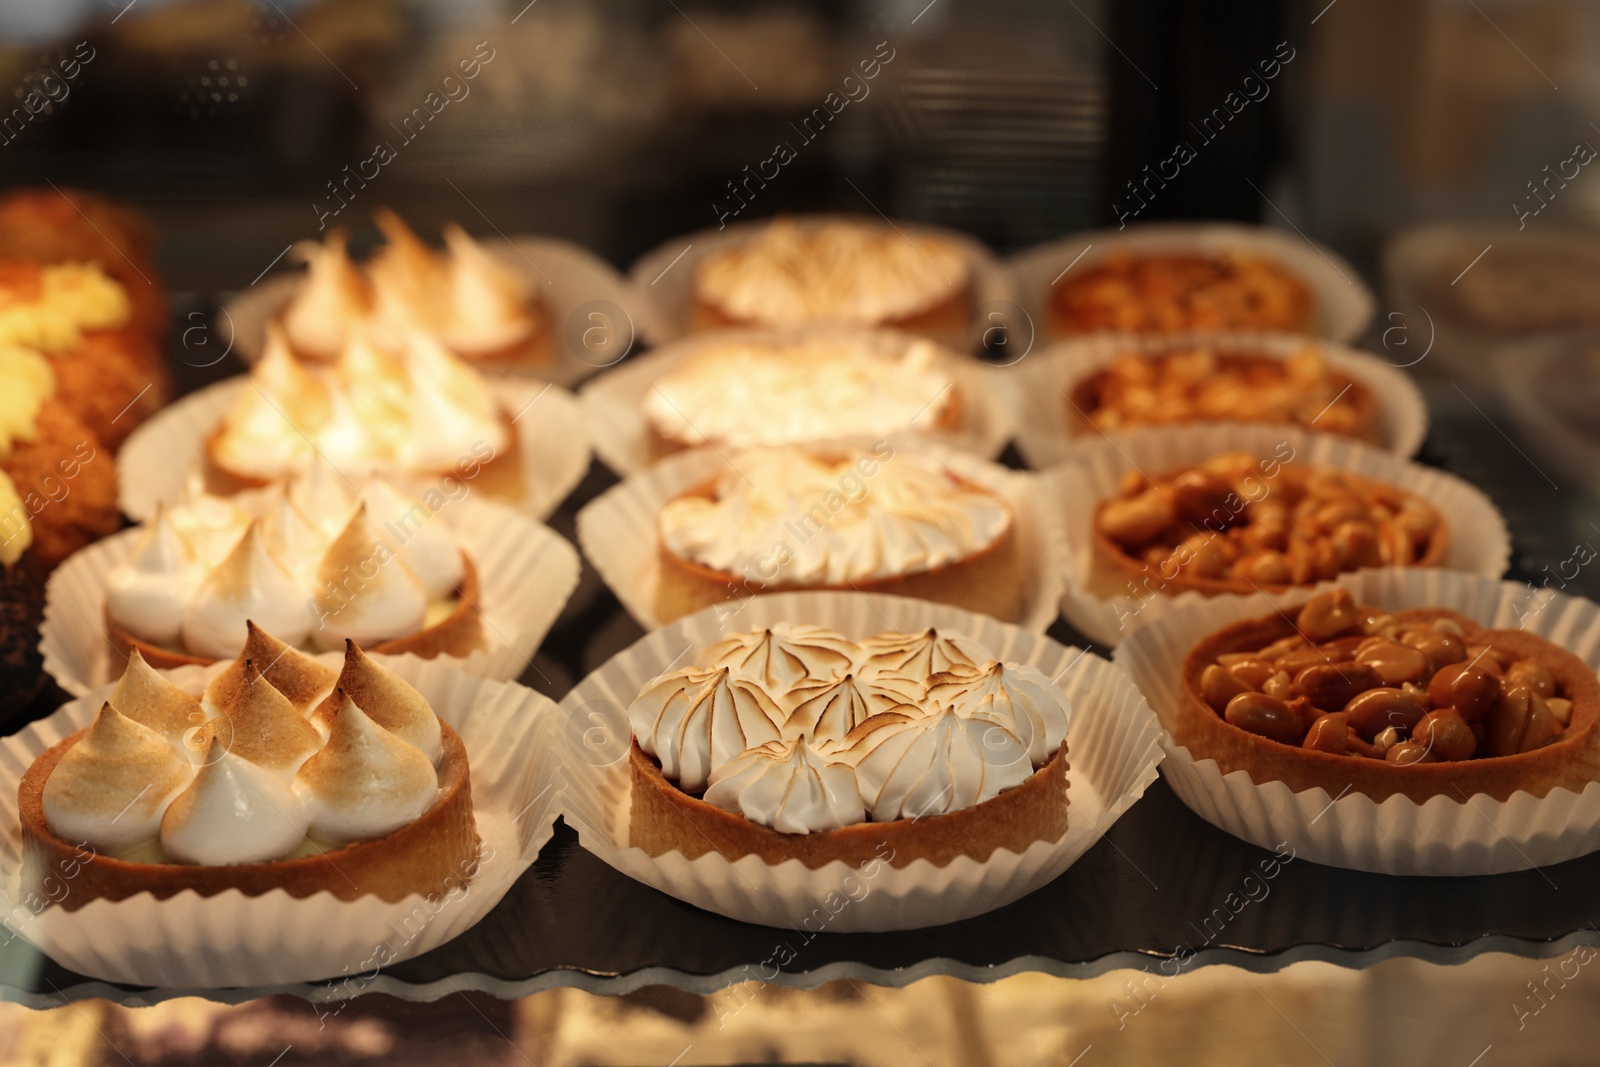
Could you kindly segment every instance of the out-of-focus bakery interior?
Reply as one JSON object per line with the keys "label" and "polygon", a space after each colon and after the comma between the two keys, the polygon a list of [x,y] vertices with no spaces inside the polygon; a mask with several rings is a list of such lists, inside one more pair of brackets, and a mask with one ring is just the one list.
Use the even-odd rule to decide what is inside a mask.
{"label": "out-of-focus bakery interior", "polygon": [[[0,185],[94,189],[135,204],[160,236],[154,259],[172,295],[174,370],[187,388],[243,370],[214,314],[223,300],[280,268],[291,245],[343,225],[360,253],[379,242],[371,211],[388,205],[426,235],[457,221],[478,238],[535,233],[574,240],[622,269],[672,236],[792,211],[839,211],[953,227],[1005,253],[1091,227],[1193,218],[1253,221],[1318,240],[1346,255],[1379,295],[1363,346],[1418,378],[1445,436],[1426,457],[1495,490],[1528,574],[1555,567],[1600,526],[1600,331],[1600,176],[1587,172],[1600,144],[1600,7],[1568,0],[1265,0],[1221,8],[1194,0],[820,0],[814,4],[663,0],[7,0],[0,4]],[[280,997],[232,1006],[189,997],[138,1009],[89,1000],[47,1010],[0,1004],[0,1064],[526,1063],[544,1065],[799,1063],[1059,1064],[1592,1063],[1600,980],[1588,967],[1551,984],[1557,961],[1489,952],[1468,962],[1342,958],[1327,962],[1200,968],[1164,982],[1127,968],[1063,978],[1031,973],[974,982],[906,975],[900,989],[841,979],[804,991],[744,982],[703,994],[649,984],[621,996],[554,988],[511,1003],[462,988],[424,1005],[370,995],[341,1008]],[[1587,572],[1568,591],[1600,589]]]}

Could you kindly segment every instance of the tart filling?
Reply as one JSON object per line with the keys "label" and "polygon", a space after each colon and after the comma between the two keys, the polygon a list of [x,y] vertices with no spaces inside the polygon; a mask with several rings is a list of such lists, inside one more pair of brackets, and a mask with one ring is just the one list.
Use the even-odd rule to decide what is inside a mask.
{"label": "tart filling", "polygon": [[1280,454],[1260,460],[1246,451],[1219,454],[1194,467],[1150,476],[1130,471],[1118,495],[1097,505],[1093,521],[1097,554],[1119,575],[1156,577],[1150,588],[1216,593],[1282,589],[1321,582],[1363,567],[1440,565],[1448,548],[1448,526],[1443,516],[1425,499],[1386,484],[1329,468],[1294,463]]}
{"label": "tart filling", "polygon": [[[45,862],[64,848],[91,854],[75,882],[69,909],[97,896],[117,899],[147,890],[161,898],[191,888],[205,895],[234,887],[252,895],[280,887],[300,896],[325,889],[346,900],[370,892],[395,900],[411,892],[432,892],[440,872],[462,873],[476,851],[465,750],[415,689],[349,642],[340,670],[304,656],[252,625],[245,649],[196,699],[135,655],[91,724],[38,757],[19,786],[24,836],[31,857]],[[385,844],[413,837],[413,826],[433,837],[434,844],[411,859]]]}
{"label": "tart filling", "polygon": [[1055,318],[1063,333],[1104,331],[1166,333],[1190,330],[1270,330],[1307,333],[1312,323],[1314,300],[1308,284],[1294,272],[1269,258],[1238,253],[1208,255],[1191,253],[1135,254],[1120,252],[1073,274],[1053,292]]}
{"label": "tart filling", "polygon": [[1216,758],[1224,772],[1245,768],[1256,781],[1280,779],[1299,789],[1321,786],[1356,788],[1379,800],[1398,792],[1422,800],[1429,795],[1486,792],[1501,800],[1520,789],[1542,796],[1556,785],[1579,789],[1595,775],[1594,724],[1600,713],[1600,684],[1580,660],[1545,639],[1524,631],[1488,629],[1457,613],[1425,609],[1391,612],[1355,604],[1347,590],[1339,589],[1311,599],[1290,614],[1237,623],[1207,638],[1190,653],[1183,666],[1184,706],[1173,738],[1200,758]]}
{"label": "tart filling", "polygon": [[1069,407],[1079,431],[1113,432],[1140,426],[1219,420],[1292,424],[1331,433],[1367,438],[1377,433],[1377,399],[1366,386],[1330,369],[1315,347],[1307,346],[1286,359],[1242,351],[1221,351],[1208,347],[1183,348],[1158,354],[1125,353],[1103,369],[1077,382],[1070,390]]}
{"label": "tart filling", "polygon": [[[726,855],[757,854],[772,862],[798,857],[810,867],[852,856],[890,838],[897,841],[895,866],[924,856],[943,863],[963,853],[983,860],[998,846],[1022,852],[1033,840],[1056,839],[1066,826],[1064,741],[1072,710],[1053,681],[1026,665],[997,662],[983,646],[965,635],[929,630],[920,634],[884,633],[857,643],[823,627],[789,624],[733,636],[703,651],[694,665],[661,675],[648,683],[628,711],[635,742],[632,843],[656,855],[677,849],[692,858],[714,848]],[[958,829],[967,815],[1015,793],[1004,830],[976,834]]]}
{"label": "tart filling", "polygon": [[252,497],[221,498],[192,485],[185,502],[158,511],[144,528],[132,555],[106,576],[106,610],[113,636],[163,666],[211,662],[236,655],[246,640],[246,619],[253,619],[291,645],[323,651],[338,649],[349,639],[389,652],[393,643],[453,624],[444,642],[430,651],[464,654],[481,641],[472,564],[451,529],[425,505],[376,476],[355,487],[329,465],[320,461],[307,475]]}

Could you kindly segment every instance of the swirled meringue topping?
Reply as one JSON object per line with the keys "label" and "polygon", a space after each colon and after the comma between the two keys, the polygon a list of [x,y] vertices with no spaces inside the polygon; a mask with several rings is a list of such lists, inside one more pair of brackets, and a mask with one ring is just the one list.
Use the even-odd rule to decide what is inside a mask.
{"label": "swirled meringue topping", "polygon": [[863,802],[853,770],[818,754],[806,737],[770,742],[742,753],[714,771],[704,800],[783,833],[802,834],[830,830],[865,821]]}
{"label": "swirled meringue topping", "polygon": [[[252,624],[245,651],[212,679],[201,703],[144,664],[137,654],[89,729],[64,754],[44,786],[45,819],[58,835],[137,862],[221,864],[252,863],[310,854],[389,833],[429,810],[438,794],[436,764],[442,753],[442,726],[422,695],[392,672],[349,647],[343,673],[307,657]],[[330,729],[326,738],[307,714],[338,678],[360,691],[370,716],[339,691],[317,713]],[[160,728],[155,730],[118,710],[117,702]]]}
{"label": "swirled meringue topping", "polygon": [[164,736],[124,716],[106,702],[81,739],[67,750],[45,783],[42,793],[43,815],[53,831],[70,842],[84,843],[106,854],[124,851],[156,838],[166,805],[190,782],[191,766],[177,755]]}
{"label": "swirled meringue topping", "polygon": [[737,322],[785,327],[828,319],[866,327],[912,317],[961,294],[968,284],[969,267],[959,245],[944,237],[925,233],[907,234],[891,226],[861,221],[832,221],[819,225],[802,225],[788,219],[778,219],[766,226],[753,241],[707,255],[698,268],[695,285],[696,296]]}
{"label": "swirled meringue topping", "polygon": [[862,450],[828,456],[794,446],[740,452],[706,490],[690,492],[668,503],[657,518],[662,544],[677,556],[766,587],[832,585],[929,571],[973,556],[996,544],[1012,527],[1011,509],[999,495],[963,480],[931,459],[902,450],[885,462]]}
{"label": "swirled meringue topping", "polygon": [[927,341],[911,341],[898,355],[888,356],[870,334],[856,338],[815,338],[780,341],[728,340],[703,347],[654,384],[643,400],[643,413],[649,424],[670,441],[696,445],[709,441],[741,448],[861,435],[884,437],[908,430],[932,431],[947,427],[959,410],[959,392],[942,351]]}
{"label": "swirled meringue topping", "polygon": [[283,329],[296,349],[317,358],[333,360],[370,315],[373,305],[371,286],[348,255],[346,235],[343,228],[331,229],[323,244],[302,240],[293,250],[308,266],[307,276],[295,292],[283,314]]}
{"label": "swirled meringue topping", "polygon": [[731,636],[705,650],[696,667],[670,671],[649,682],[628,713],[640,750],[655,757],[666,777],[713,804],[785,833],[817,832],[856,822],[910,819],[970,808],[1020,784],[1051,760],[1064,745],[1071,712],[1067,697],[1041,671],[1023,664],[994,662],[979,642],[956,632],[883,633],[857,643],[822,627],[787,624]]}
{"label": "swirled meringue topping", "polygon": [[346,473],[433,473],[448,468],[487,444],[497,455],[507,448],[511,435],[488,384],[473,370],[424,334],[414,330],[386,342],[367,331],[354,334],[331,366],[301,364],[278,331],[270,331],[264,352],[209,445],[213,458],[229,471],[274,481],[308,470],[320,454]]}
{"label": "swirled meringue topping", "polygon": [[217,659],[234,655],[245,641],[248,618],[299,643],[337,650],[348,636],[369,644],[421,631],[436,607],[447,613],[465,571],[466,558],[453,530],[429,506],[377,478],[351,484],[321,460],[286,486],[224,499],[193,488],[179,505],[159,509],[144,529],[131,556],[106,575],[107,613],[113,621],[141,640]]}

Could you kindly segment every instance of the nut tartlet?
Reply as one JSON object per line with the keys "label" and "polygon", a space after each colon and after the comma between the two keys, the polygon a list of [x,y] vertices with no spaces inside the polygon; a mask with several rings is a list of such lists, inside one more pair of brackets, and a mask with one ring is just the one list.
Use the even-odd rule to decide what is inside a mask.
{"label": "nut tartlet", "polygon": [[1096,560],[1120,578],[1166,594],[1194,590],[1210,595],[1305,587],[1360,568],[1386,566],[1426,567],[1443,565],[1450,544],[1447,519],[1425,499],[1390,485],[1334,469],[1292,462],[1293,451],[1286,456],[1279,454],[1260,460],[1248,452],[1223,453],[1193,467],[1148,476],[1130,471],[1117,496],[1103,501],[1094,509],[1093,532]]}
{"label": "nut tartlet", "polygon": [[487,365],[540,364],[550,359],[548,313],[528,282],[452,223],[444,227],[445,250],[442,254],[425,245],[394,212],[381,208],[373,215],[387,242],[364,266],[349,259],[344,231],[334,227],[324,243],[302,242],[295,251],[308,265],[307,275],[276,319],[296,355],[309,360],[334,361],[358,336],[376,336],[396,346],[411,332],[422,332],[468,363]]}
{"label": "nut tartlet", "polygon": [[1012,622],[1022,613],[1026,600],[1024,565],[1011,504],[998,493],[959,476],[931,458],[881,442],[871,449],[819,450],[800,446],[742,451],[730,457],[730,467],[669,501],[657,517],[661,569],[656,598],[658,618],[668,622],[716,603],[760,593],[813,590],[836,590],[887,593],[943,602]]}
{"label": "nut tartlet", "polygon": [[771,446],[853,436],[887,437],[904,432],[955,432],[964,428],[963,396],[952,370],[953,354],[929,342],[894,334],[862,331],[815,335],[754,334],[707,342],[652,387],[641,402],[652,458],[707,444],[728,448]]}
{"label": "nut tartlet", "polygon": [[1214,254],[1176,253],[1139,254],[1120,251],[1070,274],[1051,293],[1050,308],[1053,330],[1061,336],[1094,332],[1170,333],[1194,330],[1256,330],[1306,333],[1311,330],[1316,309],[1312,291],[1302,277],[1271,258],[1239,253]]}
{"label": "nut tartlet", "polygon": [[1300,608],[1230,624],[1197,643],[1182,663],[1182,691],[1172,739],[1199,759],[1214,759],[1224,774],[1243,769],[1255,782],[1281,781],[1297,792],[1320,787],[1333,796],[1352,789],[1379,801],[1400,794],[1420,803],[1439,794],[1462,802],[1475,793],[1506,801],[1516,791],[1541,797],[1557,787],[1578,791],[1600,778],[1600,681],[1576,656],[1543,638],[1521,630],[1490,629],[1457,612],[1425,608],[1389,612],[1355,604],[1342,588],[1311,599]]}
{"label": "nut tartlet", "polygon": [[1250,351],[1224,351],[1204,346],[1185,346],[1155,354],[1126,353],[1105,367],[1074,382],[1067,391],[1069,432],[1075,436],[1099,432],[1114,432],[1140,426],[1222,420],[1295,425],[1377,443],[1382,431],[1378,398],[1368,386],[1330,368],[1314,345],[1305,347],[1285,359]]}
{"label": "nut tartlet", "polygon": [[709,254],[699,263],[693,283],[692,329],[700,331],[739,326],[787,328],[818,322],[833,322],[859,327],[888,327],[945,340],[964,337],[970,309],[970,269],[959,245],[947,238],[926,232],[907,234],[886,223],[864,220],[832,220],[815,224],[780,217],[764,227],[750,240]]}
{"label": "nut tartlet", "polygon": [[881,857],[884,844],[892,845],[891,866],[903,867],[921,858],[942,866],[964,855],[983,862],[998,848],[1019,853],[1036,841],[1057,841],[1067,829],[1067,699],[1049,678],[1029,666],[997,662],[978,642],[954,632],[884,633],[857,643],[821,626],[786,624],[729,637],[703,651],[694,666],[668,672],[650,681],[627,711],[632,728],[630,844],[658,857],[675,851],[691,859],[714,851],[731,860],[752,854],[773,865],[793,858],[814,869],[836,860],[854,864]]}
{"label": "nut tartlet", "polygon": [[484,644],[476,565],[453,531],[430,507],[377,477],[355,486],[324,462],[304,476],[271,490],[222,499],[192,484],[186,499],[169,508],[160,506],[140,535],[131,555],[105,576],[107,637],[123,656],[134,650],[159,669],[232,658],[246,642],[246,621],[252,619],[294,646],[320,651],[337,650],[349,638],[376,652],[466,656]]}
{"label": "nut tartlet", "polygon": [[370,895],[393,902],[414,894],[440,896],[463,885],[475,874],[479,849],[465,746],[415,689],[348,643],[342,669],[327,667],[253,628],[240,658],[214,677],[199,700],[135,657],[91,724],[42,753],[24,774],[18,789],[26,875],[73,864],[71,891],[57,903],[70,912],[95,899],[120,900],[146,892],[160,900],[188,891],[207,897],[233,889],[252,897],[280,889],[297,898],[326,892],[346,901]]}

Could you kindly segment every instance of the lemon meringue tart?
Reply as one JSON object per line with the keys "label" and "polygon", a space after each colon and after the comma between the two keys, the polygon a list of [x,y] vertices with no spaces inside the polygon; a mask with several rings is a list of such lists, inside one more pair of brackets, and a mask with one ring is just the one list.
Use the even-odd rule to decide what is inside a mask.
{"label": "lemon meringue tart", "polygon": [[649,681],[627,711],[632,731],[630,844],[654,856],[678,851],[690,859],[714,851],[732,860],[752,854],[771,864],[796,858],[812,869],[837,860],[855,864],[885,856],[898,868],[922,858],[942,866],[964,855],[983,862],[998,848],[1020,853],[1035,841],[1058,841],[1068,827],[1066,736],[1072,711],[1064,693],[1049,678],[1030,666],[997,662],[982,644],[958,632],[884,633],[856,642],[818,625],[782,624],[732,636],[703,650],[694,665],[665,673]]}
{"label": "lemon meringue tart", "polygon": [[246,642],[248,619],[294,646],[317,651],[338,650],[349,638],[376,652],[465,656],[484,645],[477,567],[450,527],[426,504],[377,477],[355,486],[322,461],[305,475],[275,488],[230,498],[214,496],[192,483],[183,502],[158,509],[139,534],[131,555],[105,576],[107,637],[124,656],[135,649],[156,668],[209,663],[233,657]]}
{"label": "lemon meringue tart", "polygon": [[748,450],[731,455],[729,468],[668,502],[657,518],[661,567],[656,599],[658,618],[667,622],[731,598],[772,591],[835,590],[888,593],[947,603],[1009,621],[1019,618],[1025,606],[1025,577],[1012,506],[1000,494],[959,476],[930,457],[882,442],[870,450],[820,451],[800,446]]}
{"label": "lemon meringue tart", "polygon": [[861,327],[891,327],[943,340],[963,339],[967,328],[972,284],[969,265],[960,245],[948,237],[924,231],[908,233],[889,224],[862,219],[815,221],[780,218],[764,226],[749,240],[708,254],[699,264],[693,282],[692,328],[703,331],[735,326],[792,327],[817,322],[832,322]]}
{"label": "lemon meringue tart", "polygon": [[302,474],[322,458],[350,476],[375,473],[393,477],[457,477],[494,496],[518,499],[525,494],[513,415],[502,406],[486,379],[428,336],[413,329],[393,344],[369,333],[355,335],[332,364],[312,364],[293,356],[280,328],[269,324],[265,349],[227,413],[204,440],[204,472],[208,489],[225,496]]}
{"label": "lemon meringue tart", "polygon": [[777,445],[859,435],[881,438],[908,431],[936,433],[959,431],[965,427],[962,391],[953,374],[953,353],[926,341],[892,333],[844,331],[821,334],[747,334],[702,342],[695,352],[652,386],[641,403],[653,458],[701,445],[738,448]]}
{"label": "lemon meringue tart", "polygon": [[251,897],[280,889],[297,898],[326,892],[346,901],[369,895],[393,902],[414,894],[440,896],[467,883],[475,873],[479,850],[465,746],[415,689],[349,642],[339,670],[305,656],[258,630],[248,645],[196,698],[134,656],[90,725],[43,752],[25,772],[18,790],[26,872],[43,872],[71,862],[78,871],[59,905],[70,912],[95,899],[120,900],[145,892],[161,900],[190,890],[204,897],[235,889]]}
{"label": "lemon meringue tart", "polygon": [[415,330],[431,338],[465,361],[489,366],[548,362],[550,349],[547,311],[527,278],[503,262],[454,223],[443,227],[444,252],[428,247],[392,210],[380,209],[373,214],[387,241],[363,267],[350,258],[343,229],[331,229],[324,243],[302,242],[295,251],[307,265],[307,274],[277,319],[295,354],[310,360],[333,361],[358,336],[367,333],[396,340]]}

